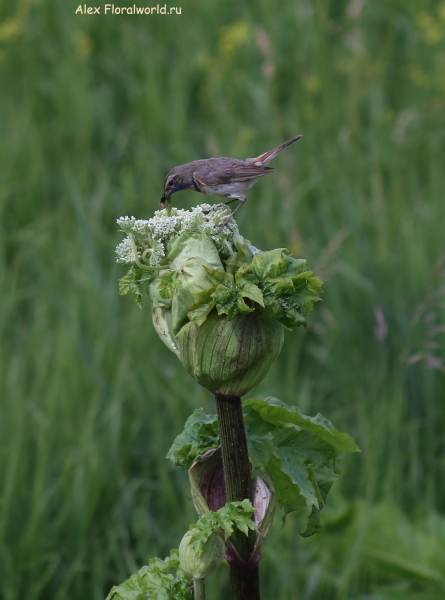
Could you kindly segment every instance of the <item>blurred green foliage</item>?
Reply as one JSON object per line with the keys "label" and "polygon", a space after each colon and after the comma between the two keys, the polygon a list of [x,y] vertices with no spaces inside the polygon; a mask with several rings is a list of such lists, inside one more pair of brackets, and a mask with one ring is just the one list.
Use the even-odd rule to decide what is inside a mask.
{"label": "blurred green foliage", "polygon": [[[117,284],[125,269],[113,261],[114,248],[121,239],[115,220],[123,214],[148,219],[157,208],[165,174],[174,165],[211,155],[254,156],[301,132],[305,137],[273,161],[278,174],[252,188],[238,220],[242,233],[260,248],[289,247],[295,257],[306,257],[326,283],[323,304],[317,305],[306,332],[288,333],[282,355],[254,395],[272,394],[312,415],[319,410],[358,442],[363,454],[349,457],[324,515],[325,531],[315,539],[300,539],[298,515],[289,517],[283,529],[278,518],[262,554],[263,597],[279,600],[439,600],[445,591],[445,486],[444,247],[445,3],[428,0],[317,0],[180,2],[181,16],[80,16],[75,0],[0,1],[0,287],[1,360],[0,373],[0,597],[5,600],[103,600],[112,585],[121,582],[156,555],[164,557],[195,519],[185,475],[163,458],[195,407],[214,413],[212,398],[194,382],[155,335],[148,311],[119,296]],[[208,579],[210,598],[229,597],[225,569]],[[185,191],[173,199],[188,208],[203,198]]]}

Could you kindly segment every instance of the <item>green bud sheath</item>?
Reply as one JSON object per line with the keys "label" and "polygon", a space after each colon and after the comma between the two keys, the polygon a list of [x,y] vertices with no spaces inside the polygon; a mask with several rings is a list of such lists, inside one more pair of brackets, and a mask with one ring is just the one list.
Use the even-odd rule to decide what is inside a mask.
{"label": "green bud sheath", "polygon": [[230,321],[225,315],[219,316],[214,309],[200,327],[191,322],[181,329],[176,338],[180,353],[180,358],[188,372],[204,387],[214,394],[225,396],[240,397],[249,391],[265,377],[272,363],[281,351],[284,339],[283,326],[278,321],[272,320],[258,309],[251,313],[239,315]]}
{"label": "green bud sheath", "polygon": [[181,568],[189,575],[195,579],[204,579],[220,565],[224,558],[225,554],[225,544],[221,537],[215,533],[210,536],[205,543],[199,554],[191,544],[192,530],[185,534],[181,541],[179,548],[179,556]]}

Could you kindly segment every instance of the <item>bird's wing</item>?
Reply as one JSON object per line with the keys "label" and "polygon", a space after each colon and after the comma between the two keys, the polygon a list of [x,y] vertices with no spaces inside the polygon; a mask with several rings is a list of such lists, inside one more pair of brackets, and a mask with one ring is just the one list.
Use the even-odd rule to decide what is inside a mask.
{"label": "bird's wing", "polygon": [[234,182],[246,181],[274,173],[274,169],[262,168],[254,165],[231,159],[220,158],[214,159],[206,165],[199,165],[193,173],[193,178],[199,188],[206,186],[212,186],[226,184]]}

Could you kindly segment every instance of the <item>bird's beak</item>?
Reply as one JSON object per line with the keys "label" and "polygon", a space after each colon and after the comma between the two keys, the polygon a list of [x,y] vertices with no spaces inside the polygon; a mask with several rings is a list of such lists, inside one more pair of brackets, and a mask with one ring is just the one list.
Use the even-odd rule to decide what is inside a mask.
{"label": "bird's beak", "polygon": [[164,191],[160,201],[160,204],[162,208],[166,208],[171,194],[170,195],[169,191]]}

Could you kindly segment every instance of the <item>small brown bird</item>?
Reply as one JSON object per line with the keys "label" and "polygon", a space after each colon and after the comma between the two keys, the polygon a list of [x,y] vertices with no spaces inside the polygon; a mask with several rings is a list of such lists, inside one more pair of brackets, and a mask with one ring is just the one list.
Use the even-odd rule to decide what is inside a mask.
{"label": "small brown bird", "polygon": [[268,163],[287,146],[303,136],[299,135],[283,143],[277,147],[254,158],[238,159],[226,157],[218,157],[198,160],[173,168],[166,177],[164,184],[164,191],[160,203],[162,207],[166,207],[172,194],[187,189],[214,196],[224,196],[231,199],[226,205],[238,199],[240,203],[221,226],[224,226],[246,201],[246,197],[243,192],[250,188],[263,176],[273,174],[275,170],[267,167]]}

